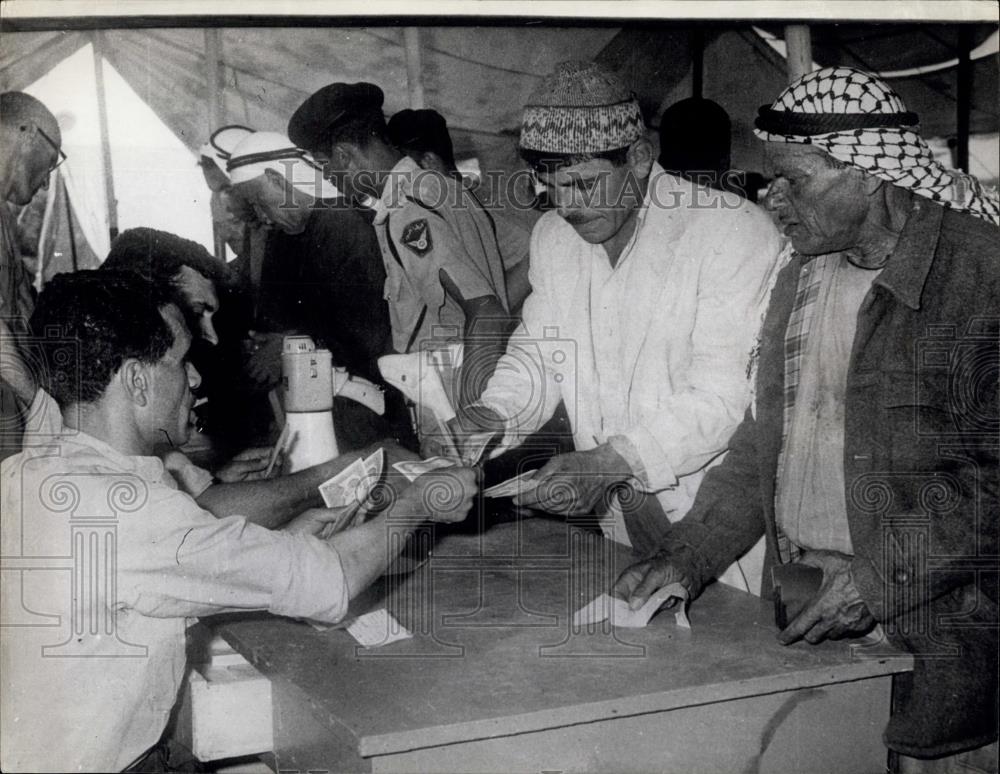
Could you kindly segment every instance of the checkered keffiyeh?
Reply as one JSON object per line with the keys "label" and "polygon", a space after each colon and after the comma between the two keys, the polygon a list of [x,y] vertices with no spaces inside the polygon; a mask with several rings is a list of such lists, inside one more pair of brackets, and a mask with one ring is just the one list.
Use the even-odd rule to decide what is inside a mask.
{"label": "checkered keffiyeh", "polygon": [[950,208],[967,212],[1000,226],[1000,202],[995,191],[988,190],[973,176],[945,168],[933,158],[933,154],[918,132],[918,115],[908,111],[900,98],[885,82],[873,75],[853,68],[823,68],[806,74],[786,88],[772,105],[760,107],[755,134],[764,141],[810,144],[818,147],[840,161]]}

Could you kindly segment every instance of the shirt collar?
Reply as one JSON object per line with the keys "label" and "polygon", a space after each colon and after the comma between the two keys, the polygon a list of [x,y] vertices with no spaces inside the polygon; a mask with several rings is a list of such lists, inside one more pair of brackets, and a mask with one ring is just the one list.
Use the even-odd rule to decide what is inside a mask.
{"label": "shirt collar", "polygon": [[418,164],[409,157],[404,155],[393,167],[383,184],[381,196],[374,203],[372,208],[375,214],[374,219],[374,225],[383,223],[392,209],[398,207],[403,198],[402,186],[404,182],[421,169]]}
{"label": "shirt collar", "polygon": [[165,477],[165,469],[161,460],[155,456],[125,455],[107,443],[82,431],[73,431],[72,435],[60,436],[57,441],[60,444],[69,444],[83,447],[88,451],[97,455],[110,466],[123,472],[132,473],[149,482],[154,483],[162,482]]}
{"label": "shirt collar", "polygon": [[932,265],[939,238],[944,210],[942,206],[916,198],[914,208],[904,225],[896,245],[884,269],[874,282],[885,288],[913,310],[920,309],[922,292]]}
{"label": "shirt collar", "polygon": [[664,169],[660,166],[658,162],[654,161],[647,179],[647,185],[641,205],[639,206],[636,218],[636,225],[635,232],[638,233],[646,218],[652,199],[653,188],[660,182],[662,176],[666,174]]}

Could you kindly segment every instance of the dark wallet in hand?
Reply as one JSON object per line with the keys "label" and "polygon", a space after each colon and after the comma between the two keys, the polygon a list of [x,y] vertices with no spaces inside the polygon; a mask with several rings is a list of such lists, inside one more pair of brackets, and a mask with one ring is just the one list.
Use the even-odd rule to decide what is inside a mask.
{"label": "dark wallet in hand", "polygon": [[774,590],[775,622],[779,629],[783,630],[797,617],[818,592],[823,580],[823,571],[818,568],[802,564],[790,563],[772,567],[772,582]]}

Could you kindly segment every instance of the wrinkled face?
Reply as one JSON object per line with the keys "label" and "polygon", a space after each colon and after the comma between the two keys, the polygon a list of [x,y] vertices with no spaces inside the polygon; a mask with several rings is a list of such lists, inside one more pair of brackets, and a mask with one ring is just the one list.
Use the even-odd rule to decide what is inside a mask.
{"label": "wrinkled face", "polygon": [[309,214],[309,210],[294,201],[290,185],[278,174],[264,174],[252,180],[236,184],[234,189],[240,197],[250,205],[259,221],[269,228],[276,229],[288,234],[298,234],[304,232]]}
{"label": "wrinkled face", "polygon": [[143,434],[152,447],[179,446],[187,442],[193,422],[192,408],[194,401],[193,390],[200,386],[200,376],[194,366],[188,362],[191,337],[179,308],[171,303],[161,311],[174,337],[172,346],[158,362],[146,367],[147,385],[147,403],[142,409],[141,425]]}
{"label": "wrinkled face", "polygon": [[628,163],[616,167],[608,159],[593,159],[547,173],[538,172],[537,177],[558,213],[589,244],[603,244],[614,238],[636,213],[644,192],[638,182],[638,176],[645,177]]}
{"label": "wrinkled face", "polygon": [[218,308],[219,304],[214,282],[190,266],[183,266],[173,281],[183,301],[189,322],[197,327],[195,332],[208,343],[213,345],[218,343],[218,337],[214,328],[213,317]]}
{"label": "wrinkled face", "polygon": [[[39,190],[47,188],[52,171],[61,159],[58,149],[52,142],[45,139],[33,124],[29,123],[21,131],[25,133],[19,148],[19,160],[9,201],[18,206],[27,205]],[[53,137],[51,128],[48,136]]]}
{"label": "wrinkled face", "polygon": [[256,221],[256,217],[246,204],[228,188],[221,191],[213,192],[210,201],[210,206],[214,227],[223,238],[230,249],[238,256],[244,249],[244,230],[247,223]]}
{"label": "wrinkled face", "polygon": [[767,170],[774,178],[763,203],[774,215],[781,232],[790,239],[796,251],[803,255],[818,255],[857,247],[868,211],[869,197],[865,190],[863,173],[851,167],[839,168],[831,167],[824,152],[811,146],[768,142],[765,151]]}

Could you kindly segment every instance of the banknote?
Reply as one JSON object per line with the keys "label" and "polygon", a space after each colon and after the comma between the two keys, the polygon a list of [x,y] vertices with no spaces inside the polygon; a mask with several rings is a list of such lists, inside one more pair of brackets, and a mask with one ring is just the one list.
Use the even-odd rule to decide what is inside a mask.
{"label": "banknote", "polygon": [[444,457],[436,456],[425,460],[413,461],[403,461],[394,463],[392,467],[404,476],[411,481],[429,471],[451,467],[460,464],[455,460]]}
{"label": "banknote", "polygon": [[482,491],[483,496],[488,498],[507,497],[511,497],[534,488],[541,482],[533,480],[538,471],[536,470],[528,470],[512,478],[488,488]]}

